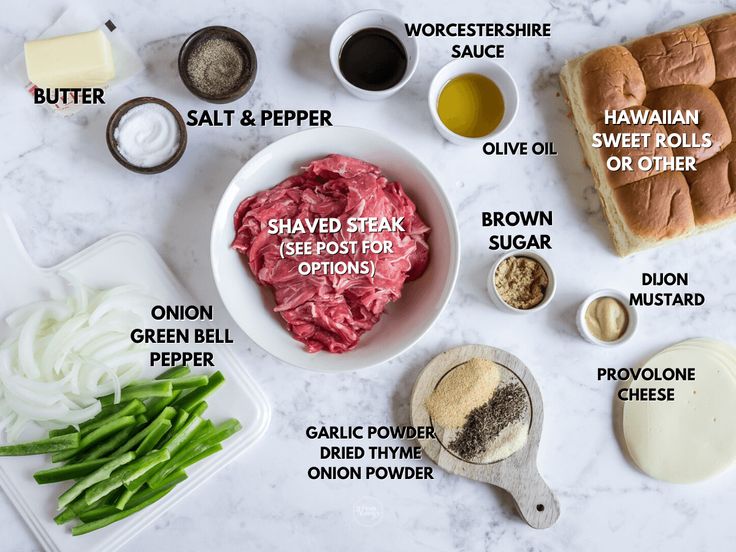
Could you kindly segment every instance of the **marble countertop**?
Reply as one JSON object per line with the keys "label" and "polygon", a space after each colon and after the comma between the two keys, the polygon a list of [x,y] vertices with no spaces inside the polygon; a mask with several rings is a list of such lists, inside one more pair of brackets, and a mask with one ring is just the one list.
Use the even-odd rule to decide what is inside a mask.
{"label": "marble countertop", "polygon": [[[209,107],[188,93],[176,75],[176,56],[184,37],[204,25],[227,24],[249,36],[260,56],[256,86],[234,108],[329,108],[337,124],[374,128],[410,148],[438,174],[456,209],[463,244],[460,276],[451,302],[433,329],[411,350],[385,365],[356,373],[318,374],[284,365],[262,352],[238,330],[236,348],[270,400],[274,415],[267,435],[231,466],[140,534],[124,550],[403,550],[723,550],[733,541],[736,470],[699,485],[680,486],[660,483],[638,472],[625,458],[615,436],[612,415],[614,383],[596,381],[597,366],[633,366],[666,345],[697,334],[732,339],[736,297],[731,260],[736,254],[736,226],[623,260],[613,254],[601,210],[558,87],[557,74],[564,60],[591,49],[735,9],[730,2],[567,0],[515,2],[424,1],[420,4],[390,0],[305,3],[293,0],[181,2],[98,2],[131,39],[146,64],[145,73],[108,93],[107,103],[66,120],[32,104],[16,82],[0,79],[0,208],[10,213],[36,263],[53,265],[114,231],[136,231],[150,240],[196,297],[217,307],[217,324],[233,326],[219,300],[210,271],[208,245],[211,220],[220,195],[241,165],[264,146],[294,130],[281,128],[190,128],[187,153],[174,170],[148,178],[123,171],[107,152],[103,131],[113,108],[130,97],[149,94],[165,98],[181,110]],[[517,516],[510,498],[497,489],[436,470],[434,481],[310,481],[307,467],[319,464],[319,446],[305,437],[305,427],[318,424],[359,425],[408,424],[408,398],[417,372],[438,352],[464,343],[484,343],[506,349],[524,360],[534,373],[545,399],[545,423],[539,459],[540,470],[561,501],[562,515],[556,526],[543,532],[530,529]],[[558,157],[484,157],[478,150],[452,146],[436,135],[426,108],[426,93],[433,73],[448,60],[452,39],[420,39],[421,63],[409,86],[385,102],[365,103],[347,94],[332,75],[326,51],[332,31],[347,15],[367,7],[383,7],[411,21],[539,21],[552,23],[551,39],[506,39],[506,66],[518,81],[520,113],[504,140],[554,140]],[[558,274],[558,293],[548,310],[516,318],[492,307],[483,284],[496,254],[485,247],[489,231],[480,226],[480,211],[553,209],[552,250],[546,255]],[[688,271],[693,289],[707,295],[705,308],[643,309],[638,334],[630,343],[610,350],[586,344],[575,331],[574,314],[583,297],[598,288],[639,289],[641,271]],[[0,27],[0,50],[6,63],[63,11],[63,2],[10,0]],[[40,551],[39,544],[6,498],[0,493],[0,524],[3,528],[3,551]],[[410,465],[432,465],[426,459]]]}

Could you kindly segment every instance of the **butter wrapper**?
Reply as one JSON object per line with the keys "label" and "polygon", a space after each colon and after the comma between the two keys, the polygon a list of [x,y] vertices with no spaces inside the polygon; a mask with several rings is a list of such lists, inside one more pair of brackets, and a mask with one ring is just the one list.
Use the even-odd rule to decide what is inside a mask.
{"label": "butter wrapper", "polygon": [[[111,44],[116,76],[106,86],[112,87],[132,77],[143,70],[144,64],[134,48],[114,21],[97,15],[94,9],[94,5],[90,5],[85,9],[86,2],[75,2],[64,11],[55,22],[46,29],[36,38],[42,39],[99,29],[103,31]],[[25,89],[32,96],[37,86],[28,80],[24,54],[22,50],[6,67],[7,72],[14,77]],[[71,103],[43,104],[56,113],[65,116],[71,116],[89,106],[72,102]]]}

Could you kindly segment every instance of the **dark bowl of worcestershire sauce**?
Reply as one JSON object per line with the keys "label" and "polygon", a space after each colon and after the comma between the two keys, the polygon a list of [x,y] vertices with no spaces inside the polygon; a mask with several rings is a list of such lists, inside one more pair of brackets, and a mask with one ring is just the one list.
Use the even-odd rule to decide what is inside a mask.
{"label": "dark bowl of worcestershire sauce", "polygon": [[340,25],[333,36],[330,48],[330,53],[332,65],[338,79],[348,91],[363,99],[382,99],[398,91],[410,78],[416,68],[418,50],[415,38],[407,35],[403,21],[388,12],[380,10],[367,10],[353,15]]}
{"label": "dark bowl of worcestershire sauce", "polygon": [[339,68],[346,80],[355,86],[364,90],[375,91],[381,91],[389,89],[397,85],[405,75],[407,67],[407,56],[406,51],[398,38],[390,32],[381,28],[368,28],[359,31],[349,37],[342,47],[339,57]]}

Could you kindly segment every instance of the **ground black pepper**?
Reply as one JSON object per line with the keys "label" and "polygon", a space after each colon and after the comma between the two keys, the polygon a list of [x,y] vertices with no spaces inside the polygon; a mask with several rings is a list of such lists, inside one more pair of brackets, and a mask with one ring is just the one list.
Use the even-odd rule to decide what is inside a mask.
{"label": "ground black pepper", "polygon": [[491,398],[484,404],[476,408],[469,413],[465,423],[456,438],[450,443],[449,448],[463,458],[468,459],[475,458],[485,451],[490,442],[506,427],[522,418],[526,411],[527,405],[527,392],[519,383],[504,384],[497,389]]}
{"label": "ground black pepper", "polygon": [[219,38],[209,38],[203,40],[194,48],[187,61],[187,72],[194,86],[208,96],[223,96],[233,91],[242,80],[243,76],[249,69],[249,65],[240,47],[230,40]]}

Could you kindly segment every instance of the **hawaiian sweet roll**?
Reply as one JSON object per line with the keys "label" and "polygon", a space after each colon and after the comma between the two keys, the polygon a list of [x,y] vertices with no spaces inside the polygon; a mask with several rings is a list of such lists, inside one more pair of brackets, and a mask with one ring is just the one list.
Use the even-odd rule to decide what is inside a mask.
{"label": "hawaiian sweet roll", "polygon": [[641,248],[649,242],[656,242],[682,236],[694,228],[694,216],[687,181],[681,172],[668,171],[616,189],[614,193],[616,205],[628,230],[626,247]]}
{"label": "hawaiian sweet roll", "polygon": [[589,123],[594,123],[602,119],[606,110],[617,110],[639,105],[643,102],[646,92],[644,78],[637,62],[628,50],[622,46],[611,46],[591,53],[570,63],[565,69],[569,75],[567,91],[575,106],[579,106]]}
{"label": "hawaiian sweet roll", "polygon": [[731,131],[732,137],[736,136],[736,78],[716,82],[711,89],[715,93],[728,120]]}
{"label": "hawaiian sweet roll", "polygon": [[714,57],[707,34],[701,25],[692,25],[670,31],[642,38],[629,44],[628,48],[633,56],[639,63],[648,91],[671,86],[686,84],[697,84],[708,87],[714,83],[716,72]]}
{"label": "hawaiian sweet roll", "polygon": [[695,219],[697,225],[719,225],[736,218],[736,142],[725,148],[721,153],[698,165],[696,171],[690,171],[685,174],[689,185]]}
{"label": "hawaiian sweet roll", "polygon": [[716,17],[703,22],[702,25],[706,33],[711,46],[715,63],[715,67],[716,71],[715,80],[719,81],[736,78],[736,55],[734,55],[734,48],[736,45],[736,14],[727,14],[727,15]]}
{"label": "hawaiian sweet roll", "polygon": [[[693,156],[697,164],[713,156],[724,148],[732,139],[731,129],[724,111],[716,95],[708,88],[697,85],[680,85],[661,89],[650,92],[645,99],[645,105],[654,110],[661,112],[697,113],[697,123],[678,123],[665,125],[669,133],[682,136],[687,140],[681,146],[673,148],[675,155],[682,156]],[[704,134],[710,134],[710,140],[705,139]],[[694,140],[694,144],[687,143]]]}
{"label": "hawaiian sweet roll", "polygon": [[[654,175],[663,172],[663,164],[640,164],[639,159],[647,157],[658,157],[664,159],[670,159],[674,156],[672,150],[666,143],[667,129],[659,123],[639,122],[634,117],[640,113],[646,114],[651,110],[642,106],[636,106],[622,110],[629,114],[632,122],[612,123],[599,122],[596,126],[595,131],[612,139],[618,138],[623,134],[641,136],[641,147],[633,149],[624,146],[622,140],[616,145],[612,140],[608,146],[604,143],[597,151],[600,160],[601,170],[605,171],[608,184],[615,189],[619,187]],[[606,161],[611,157],[623,157],[630,156],[632,160],[632,170],[625,170],[611,171],[606,166]],[[601,141],[607,138],[601,136]]]}

